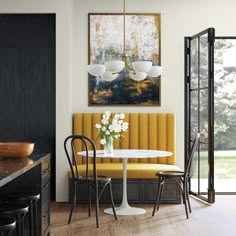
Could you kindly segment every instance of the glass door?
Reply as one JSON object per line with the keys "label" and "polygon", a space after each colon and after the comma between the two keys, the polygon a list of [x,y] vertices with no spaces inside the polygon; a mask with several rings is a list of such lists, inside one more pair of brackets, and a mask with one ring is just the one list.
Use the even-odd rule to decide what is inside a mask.
{"label": "glass door", "polygon": [[212,203],[215,201],[214,179],[214,44],[215,32],[214,28],[209,28],[191,37],[185,37],[185,160],[187,160],[193,137],[198,132],[200,132],[200,140],[197,151],[196,150],[192,164],[191,176],[189,182],[189,187],[190,193],[207,202]]}
{"label": "glass door", "polygon": [[217,194],[236,194],[236,127],[235,123],[236,113],[236,46],[236,37],[215,37],[214,52],[214,112],[215,128],[214,136],[215,176],[215,189]]}

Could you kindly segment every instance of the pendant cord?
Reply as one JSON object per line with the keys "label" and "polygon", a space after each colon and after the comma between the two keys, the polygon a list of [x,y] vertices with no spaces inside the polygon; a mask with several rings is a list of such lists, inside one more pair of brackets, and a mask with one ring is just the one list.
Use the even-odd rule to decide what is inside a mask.
{"label": "pendant cord", "polygon": [[127,59],[126,50],[126,41],[125,43],[126,39],[125,35],[126,29],[126,11],[125,0],[123,0],[123,30],[124,28],[123,37],[123,49],[122,60],[124,61],[126,69],[129,71]]}
{"label": "pendant cord", "polygon": [[125,14],[126,16],[125,0],[123,0],[123,26],[124,30],[123,34],[124,32],[123,39],[123,53],[125,56],[125,50],[126,46],[125,42],[125,38],[126,24],[125,19],[126,21],[125,17],[126,19]]}

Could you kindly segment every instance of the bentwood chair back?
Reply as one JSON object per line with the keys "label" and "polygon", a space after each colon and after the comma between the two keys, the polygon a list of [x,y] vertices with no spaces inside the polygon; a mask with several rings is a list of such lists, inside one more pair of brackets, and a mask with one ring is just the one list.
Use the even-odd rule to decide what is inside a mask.
{"label": "bentwood chair back", "polygon": [[166,180],[171,180],[169,179],[175,180],[178,184],[179,185],[185,208],[187,219],[189,218],[188,209],[190,213],[191,212],[191,208],[189,198],[189,194],[188,183],[190,176],[191,166],[194,155],[195,152],[198,145],[198,142],[200,137],[200,133],[197,133],[194,138],[192,144],[192,145],[189,156],[186,166],[185,171],[172,171],[160,172],[156,173],[156,175],[159,179],[158,187],[157,192],[156,198],[153,209],[152,216],[154,216],[155,212],[158,211],[160,203],[164,185]]}
{"label": "bentwood chair back", "polygon": [[[106,176],[97,176],[96,163],[96,148],[94,142],[89,138],[85,136],[81,135],[70,135],[65,139],[64,144],[64,148],[70,168],[72,176],[72,180],[73,184],[72,189],[73,189],[71,207],[68,222],[70,224],[74,207],[76,203],[77,188],[79,184],[86,183],[88,186],[88,209],[89,217],[91,214],[91,200],[92,188],[94,188],[94,192],[95,196],[94,195],[95,202],[96,208],[95,206],[96,212],[96,223],[97,229],[99,226],[99,200],[106,187],[109,186],[110,198],[114,216],[117,221],[117,219],[113,199],[112,191],[111,178]],[[86,154],[84,158],[85,158],[85,166],[86,164],[85,172],[82,176],[80,172],[79,173],[79,169],[76,156],[78,155],[75,151],[75,142],[81,142],[84,148]],[[91,148],[92,155],[89,157],[88,147]],[[103,187],[99,192],[98,184]],[[91,159],[91,164],[89,159]]]}

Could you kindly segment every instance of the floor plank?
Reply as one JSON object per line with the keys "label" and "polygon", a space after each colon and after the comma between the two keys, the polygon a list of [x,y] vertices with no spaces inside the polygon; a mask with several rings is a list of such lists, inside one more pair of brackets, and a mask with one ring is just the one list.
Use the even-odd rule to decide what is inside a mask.
{"label": "floor plank", "polygon": [[118,220],[116,222],[113,216],[105,214],[102,210],[110,206],[104,205],[100,206],[100,229],[96,228],[94,208],[90,218],[87,217],[87,207],[84,205],[78,205],[74,212],[71,224],[69,226],[67,223],[69,212],[69,205],[66,203],[51,203],[51,236],[75,236],[79,235],[84,236],[135,236],[139,235],[144,236],[190,236],[230,236],[236,235],[236,225],[235,221],[236,217],[236,196],[216,196],[216,203],[212,205],[207,205],[192,198],[191,197],[192,212],[188,221],[186,218],[184,206],[179,204],[165,204],[161,205],[159,210],[154,217],[151,217],[152,209],[153,205],[138,205],[138,207],[142,207],[146,209],[146,214],[135,216],[118,216]]}

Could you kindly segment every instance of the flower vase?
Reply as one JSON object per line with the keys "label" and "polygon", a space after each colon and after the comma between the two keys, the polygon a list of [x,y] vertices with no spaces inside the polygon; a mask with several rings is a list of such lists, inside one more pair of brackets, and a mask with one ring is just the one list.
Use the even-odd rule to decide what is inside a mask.
{"label": "flower vase", "polygon": [[113,137],[109,136],[107,136],[106,138],[105,136],[106,144],[104,144],[104,153],[109,154],[113,153]]}

